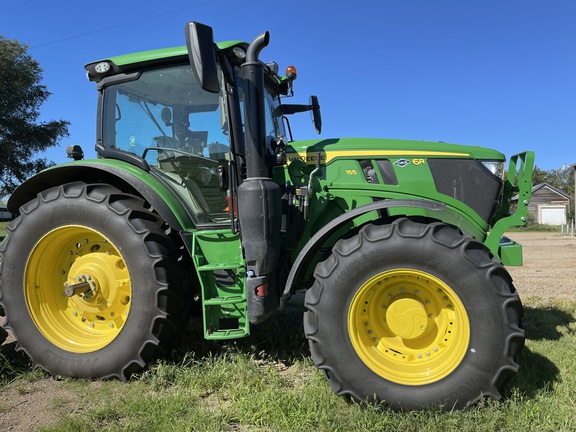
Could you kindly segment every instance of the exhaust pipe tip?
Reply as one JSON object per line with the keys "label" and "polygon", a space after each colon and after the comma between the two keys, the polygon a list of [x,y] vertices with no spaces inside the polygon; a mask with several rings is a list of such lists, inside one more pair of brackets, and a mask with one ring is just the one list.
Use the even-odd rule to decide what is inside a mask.
{"label": "exhaust pipe tip", "polygon": [[248,47],[246,55],[246,62],[257,62],[259,59],[260,52],[269,44],[270,36],[269,32],[267,31],[257,36]]}

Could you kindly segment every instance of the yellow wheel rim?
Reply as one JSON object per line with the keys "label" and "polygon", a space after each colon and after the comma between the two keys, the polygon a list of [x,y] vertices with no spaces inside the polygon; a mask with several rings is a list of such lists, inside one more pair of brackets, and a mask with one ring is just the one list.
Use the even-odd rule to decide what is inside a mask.
{"label": "yellow wheel rim", "polygon": [[423,385],[435,382],[449,375],[461,362],[467,350],[470,334],[470,328],[467,314],[464,306],[456,294],[446,283],[426,272],[410,269],[395,269],[374,276],[362,285],[353,298],[349,309],[348,322],[349,335],[353,346],[360,359],[374,372],[387,380],[404,385]]}
{"label": "yellow wheel rim", "polygon": [[29,257],[26,265],[24,285],[25,297],[30,314],[38,329],[50,342],[64,350],[77,353],[93,352],[106,346],[121,332],[129,313],[131,301],[131,283],[124,259],[116,247],[102,234],[92,229],[81,226],[64,226],[49,232],[36,244]]}

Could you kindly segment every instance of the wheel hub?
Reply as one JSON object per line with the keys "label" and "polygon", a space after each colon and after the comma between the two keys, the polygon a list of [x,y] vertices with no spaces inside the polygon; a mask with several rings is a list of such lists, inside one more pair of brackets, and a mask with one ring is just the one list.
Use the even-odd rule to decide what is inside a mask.
{"label": "wheel hub", "polygon": [[64,284],[64,294],[69,297],[76,295],[80,295],[85,300],[91,298],[95,295],[97,288],[96,284],[90,275],[80,275],[75,278],[78,282],[70,285],[66,282]]}
{"label": "wheel hub", "polygon": [[410,298],[402,298],[392,303],[386,312],[386,322],[391,331],[398,336],[404,339],[412,339],[420,337],[426,331],[428,318],[425,307],[420,301]]}

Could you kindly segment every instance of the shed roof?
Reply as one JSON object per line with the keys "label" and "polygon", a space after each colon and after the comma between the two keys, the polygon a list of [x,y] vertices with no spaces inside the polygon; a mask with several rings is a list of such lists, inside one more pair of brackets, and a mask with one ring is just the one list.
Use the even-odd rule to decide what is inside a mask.
{"label": "shed roof", "polygon": [[[570,195],[547,183],[541,183],[532,187],[532,194],[544,188],[550,189],[552,191],[563,197],[565,199],[570,201],[571,199]],[[512,199],[513,201],[518,199],[518,195],[515,195]]]}

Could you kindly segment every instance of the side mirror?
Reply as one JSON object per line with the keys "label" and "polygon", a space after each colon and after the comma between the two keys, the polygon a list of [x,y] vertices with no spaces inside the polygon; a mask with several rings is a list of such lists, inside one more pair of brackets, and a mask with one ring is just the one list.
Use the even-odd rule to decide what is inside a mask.
{"label": "side mirror", "polygon": [[311,109],[312,118],[315,128],[316,132],[319,134],[321,133],[322,125],[322,121],[319,102],[318,103],[318,98],[316,95],[312,95],[311,97],[310,95],[310,103],[312,110]]}
{"label": "side mirror", "polygon": [[161,116],[162,120],[165,124],[167,127],[173,125],[172,120],[172,113],[170,109],[171,108],[165,107],[161,110]]}
{"label": "side mirror", "polygon": [[188,22],[185,28],[185,35],[188,54],[193,71],[202,89],[212,93],[218,93],[220,90],[220,86],[217,73],[217,67],[215,49],[213,37],[213,31],[211,27],[195,22]]}
{"label": "side mirror", "polygon": [[282,115],[291,115],[297,113],[308,111],[311,111],[311,117],[315,127],[317,133],[320,134],[322,127],[322,122],[319,102],[318,101],[318,97],[313,94],[310,98],[308,105],[286,104],[280,105],[279,108]]}

